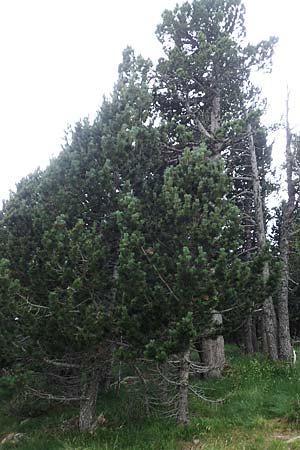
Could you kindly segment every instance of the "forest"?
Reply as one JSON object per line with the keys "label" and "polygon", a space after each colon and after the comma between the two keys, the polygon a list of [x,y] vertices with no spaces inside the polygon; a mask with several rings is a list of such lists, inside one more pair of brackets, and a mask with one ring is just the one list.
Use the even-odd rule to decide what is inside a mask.
{"label": "forest", "polygon": [[[155,65],[129,47],[124,50],[112,94],[104,99],[94,121],[82,120],[66,133],[63,151],[43,170],[38,170],[21,180],[0,211],[0,443],[22,449],[236,449],[281,449],[286,444],[246,443],[245,435],[218,442],[225,429],[242,423],[251,435],[252,414],[260,413],[260,424],[256,417],[255,427],[262,427],[263,415],[267,412],[299,426],[300,414],[297,345],[300,341],[299,286],[300,228],[299,224],[300,136],[293,132],[289,119],[289,94],[286,99],[284,122],[269,127],[264,125],[265,101],[263,94],[253,81],[253,74],[259,71],[270,74],[277,38],[272,37],[255,44],[246,42],[245,9],[242,0],[192,0],[164,12],[156,31],[164,55]],[[277,183],[271,166],[274,129],[285,132],[285,162],[282,168],[282,184]],[[28,432],[41,426],[36,442],[28,442]],[[273,208],[269,199],[278,191],[282,200]],[[21,440],[6,440],[20,429]],[[163,440],[146,443],[148,434]],[[59,433],[50,420],[63,424]],[[55,436],[45,441],[45,432]],[[293,433],[287,442],[293,447]],[[217,432],[215,444],[209,440]],[[136,435],[143,428],[144,436]]]}

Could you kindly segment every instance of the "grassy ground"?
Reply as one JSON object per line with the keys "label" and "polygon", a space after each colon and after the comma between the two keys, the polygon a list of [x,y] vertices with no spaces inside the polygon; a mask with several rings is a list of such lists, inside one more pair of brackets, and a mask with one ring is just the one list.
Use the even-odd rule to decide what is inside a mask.
{"label": "grassy ground", "polygon": [[300,364],[293,368],[287,368],[280,364],[271,364],[262,357],[248,357],[240,355],[236,349],[230,348],[228,354],[230,368],[224,378],[220,380],[200,381],[208,397],[225,398],[225,402],[218,405],[205,403],[195,399],[190,399],[190,424],[186,427],[180,427],[173,423],[154,414],[149,420],[145,418],[139,401],[133,396],[124,391],[116,398],[111,394],[101,398],[98,405],[99,413],[103,413],[106,419],[106,425],[100,428],[92,435],[62,429],[63,421],[75,415],[77,411],[70,409],[57,409],[43,416],[23,420],[8,416],[5,412],[5,394],[0,392],[0,437],[9,432],[25,432],[26,438],[16,445],[8,444],[3,445],[4,449],[15,448],[21,450],[185,450],[261,450],[300,449]]}

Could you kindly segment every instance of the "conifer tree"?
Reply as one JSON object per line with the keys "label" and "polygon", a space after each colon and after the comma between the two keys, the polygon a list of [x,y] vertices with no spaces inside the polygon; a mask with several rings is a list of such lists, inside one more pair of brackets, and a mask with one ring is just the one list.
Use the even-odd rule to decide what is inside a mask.
{"label": "conifer tree", "polygon": [[162,190],[153,208],[156,224],[154,232],[148,228],[149,223],[142,220],[140,203],[129,193],[125,199],[125,203],[119,213],[119,221],[122,230],[119,263],[119,294],[122,299],[122,309],[123,337],[128,345],[140,343],[140,351],[155,360],[162,361],[171,355],[177,354],[181,368],[178,382],[180,387],[177,408],[177,419],[183,423],[187,422],[187,402],[189,386],[190,352],[197,335],[203,334],[210,320],[213,310],[223,304],[235,301],[248,275],[248,270],[235,255],[240,244],[239,235],[239,213],[237,208],[227,200],[228,182],[220,158],[212,162],[206,150],[203,146],[192,151],[187,150],[180,159],[178,165],[166,170]]}
{"label": "conifer tree", "polygon": [[[164,11],[162,24],[157,29],[158,37],[164,47],[165,57],[160,60],[157,69],[157,78],[155,88],[156,103],[162,118],[162,126],[168,138],[167,152],[172,155],[170,160],[175,162],[185,145],[196,145],[205,141],[213,156],[221,155],[230,163],[233,159],[242,172],[244,163],[242,143],[248,135],[247,125],[249,107],[256,108],[259,101],[258,91],[250,81],[251,70],[269,70],[276,40],[272,38],[254,45],[245,43],[245,34],[244,19],[245,9],[241,0],[195,0],[176,7],[174,11]],[[272,336],[276,336],[276,319],[271,299],[266,303],[265,316],[269,317],[269,354],[276,359],[276,344],[272,340]],[[245,148],[250,149],[247,142]],[[249,178],[254,179],[253,174]]]}
{"label": "conifer tree", "polygon": [[0,261],[0,327],[1,331],[0,336],[0,369],[10,368],[16,364],[18,352],[16,341],[21,338],[19,331],[18,320],[19,319],[16,313],[16,302],[20,287],[19,283],[15,280],[13,280],[9,267],[9,261],[3,258]]}

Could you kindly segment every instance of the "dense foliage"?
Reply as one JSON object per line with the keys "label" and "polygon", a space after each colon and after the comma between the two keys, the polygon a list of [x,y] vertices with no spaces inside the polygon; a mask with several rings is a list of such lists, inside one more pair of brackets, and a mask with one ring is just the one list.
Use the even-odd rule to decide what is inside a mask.
{"label": "dense foliage", "polygon": [[[276,312],[280,322],[280,303],[273,302],[280,277],[276,258],[279,252],[270,252],[266,232],[269,215],[265,200],[274,187],[270,182],[271,148],[267,144],[267,131],[261,124],[260,97],[250,78],[252,69],[270,70],[276,38],[253,45],[245,43],[244,8],[241,0],[193,0],[163,14],[157,33],[165,54],[156,67],[129,48],[125,49],[112,95],[104,100],[93,124],[86,120],[77,124],[68,136],[63,150],[44,172],[39,171],[23,179],[0,212],[0,364],[11,369],[16,363],[36,374],[36,386],[31,376],[31,390],[44,398],[50,390],[51,399],[80,401],[80,429],[91,430],[95,424],[96,401],[99,387],[106,390],[114,381],[114,365],[125,360],[134,365],[140,378],[144,379],[138,364],[156,364],[160,375],[170,360],[175,364],[176,406],[178,421],[187,422],[187,395],[191,368],[190,353],[201,342],[210,342],[212,352],[221,334],[239,341],[244,333],[248,351],[262,349],[271,356],[270,335],[276,340]],[[292,272],[296,288],[300,280],[297,266],[292,258]],[[224,317],[223,327],[212,323],[216,314]],[[297,310],[298,289],[293,290],[293,311]],[[295,140],[295,172],[299,149]],[[193,364],[201,373],[210,368]],[[292,247],[299,251],[299,241],[295,238]],[[299,326],[296,317],[292,327],[297,331]],[[218,368],[223,370],[224,360]]]}

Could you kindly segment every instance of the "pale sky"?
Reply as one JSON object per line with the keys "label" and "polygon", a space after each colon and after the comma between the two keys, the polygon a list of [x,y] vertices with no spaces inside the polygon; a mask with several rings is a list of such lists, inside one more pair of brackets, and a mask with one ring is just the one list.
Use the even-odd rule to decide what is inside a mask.
{"label": "pale sky", "polygon": [[[14,190],[16,182],[39,166],[45,168],[50,157],[60,152],[66,127],[87,116],[93,118],[101,102],[103,94],[109,94],[117,76],[117,67],[121,60],[122,51],[128,44],[144,56],[155,59],[160,55],[161,47],[154,34],[163,9],[175,7],[176,0],[70,0],[0,0],[0,186],[0,199],[7,198],[10,190]],[[273,74],[262,78],[263,90],[269,101],[268,121],[279,121],[283,112],[287,82],[292,92],[292,122],[296,125],[300,124],[299,52],[300,34],[299,20],[300,14],[300,0],[246,0],[248,37],[254,42],[275,34],[281,39],[276,51]],[[280,146],[276,146],[275,160],[280,160]]]}

